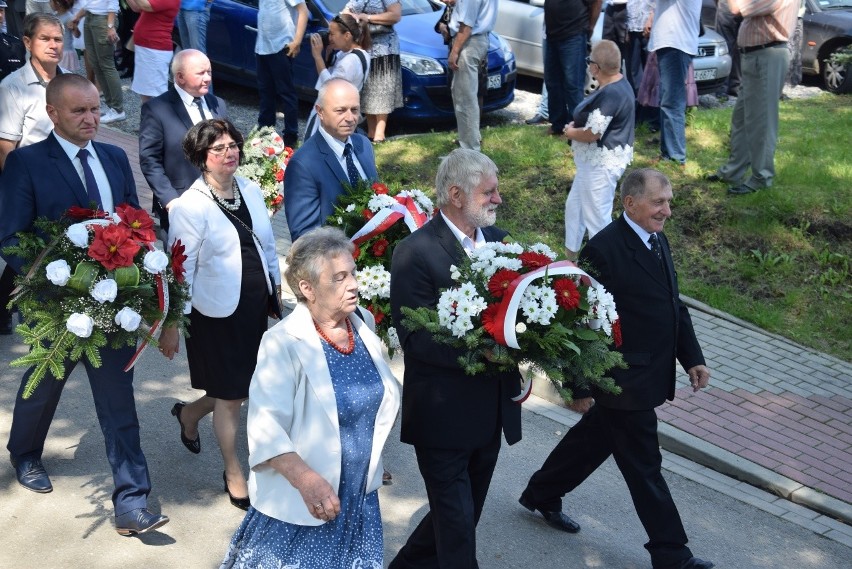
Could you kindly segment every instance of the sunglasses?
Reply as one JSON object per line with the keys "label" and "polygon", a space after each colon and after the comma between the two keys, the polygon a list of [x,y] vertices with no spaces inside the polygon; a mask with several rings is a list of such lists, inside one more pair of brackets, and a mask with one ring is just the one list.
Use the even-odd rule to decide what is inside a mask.
{"label": "sunglasses", "polygon": [[339,24],[341,26],[354,37],[357,35],[353,31],[346,23],[339,14],[333,17],[332,22]]}

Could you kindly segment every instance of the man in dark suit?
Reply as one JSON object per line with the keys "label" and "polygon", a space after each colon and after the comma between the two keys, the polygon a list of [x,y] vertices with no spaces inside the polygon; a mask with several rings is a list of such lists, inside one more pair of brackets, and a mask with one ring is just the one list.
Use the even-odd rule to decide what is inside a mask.
{"label": "man in dark suit", "polygon": [[[0,248],[18,243],[17,231],[33,231],[33,222],[38,218],[59,219],[70,206],[89,207],[92,202],[108,213],[122,203],[139,206],[129,162],[123,151],[115,146],[93,142],[99,126],[100,104],[97,89],[83,77],[75,74],[63,74],[50,81],[46,93],[47,110],[55,129],[44,141],[16,150],[9,155],[0,182]],[[147,510],[147,497],[151,489],[146,460],[142,452],[133,389],[133,372],[124,372],[123,368],[134,354],[134,347],[106,348],[100,350],[102,365],[96,368],[84,359],[114,479],[113,499],[117,532],[123,535],[147,532],[169,522],[166,516],[154,514]],[[41,493],[52,492],[52,485],[41,461],[45,440],[63,388],[75,365],[65,362],[66,376],[63,380],[45,379],[27,400],[21,396],[32,370],[25,373],[16,399],[8,446],[18,482],[27,489]],[[13,256],[3,256],[16,272],[21,272],[23,260]]]}
{"label": "man in dark suit", "polygon": [[612,377],[622,390],[620,396],[602,392],[576,393],[572,409],[585,414],[565,436],[530,480],[520,499],[521,504],[531,510],[538,510],[552,526],[562,529],[561,496],[576,488],[612,454],[628,486],[638,515],[649,537],[647,545],[654,569],[709,569],[712,563],[693,557],[678,512],[662,474],[655,408],[675,396],[675,358],[684,367],[694,390],[707,387],[710,376],[686,306],[679,300],[678,283],[667,240],[662,232],[665,221],[671,214],[672,189],[669,180],[659,172],[649,168],[628,172],[622,183],[623,215],[592,238],[580,252],[579,261],[613,295],[621,323],[622,343],[620,349],[629,368],[612,370]]}
{"label": "man in dark suit", "polygon": [[366,137],[355,132],[360,116],[360,98],[358,90],[345,79],[334,79],[321,86],[316,107],[321,126],[295,153],[288,164],[284,181],[285,213],[293,242],[308,230],[322,226],[333,210],[338,197],[344,190],[344,184],[354,185],[360,180],[372,181],[378,178],[372,146]]}
{"label": "man in dark suit", "polygon": [[152,211],[160,217],[160,225],[164,232],[168,232],[168,219],[167,212],[170,202],[178,197],[198,179],[200,172],[185,157],[182,146],[183,137],[193,125],[210,118],[228,118],[224,101],[209,92],[211,81],[211,65],[208,57],[198,50],[188,49],[181,51],[173,57],[171,66],[174,83],[167,92],[149,100],[142,106],[139,135],[139,157],[141,169],[154,195]]}
{"label": "man in dark suit", "polygon": [[462,351],[435,342],[427,331],[410,332],[400,325],[402,317],[401,308],[436,307],[441,291],[456,284],[451,278],[451,265],[460,266],[466,253],[491,241],[501,241],[508,233],[494,227],[497,207],[502,203],[498,190],[497,167],[488,157],[474,150],[456,149],[442,161],[436,179],[437,202],[440,212],[427,224],[400,243],[394,250],[391,273],[391,305],[405,360],[401,440],[414,446],[419,468],[426,487],[430,509],[389,567],[393,569],[420,568],[477,569],[475,529],[480,517],[500,449],[502,432],[510,445],[521,440],[521,407],[510,399],[520,393],[520,375],[518,371],[467,376],[457,361]]}

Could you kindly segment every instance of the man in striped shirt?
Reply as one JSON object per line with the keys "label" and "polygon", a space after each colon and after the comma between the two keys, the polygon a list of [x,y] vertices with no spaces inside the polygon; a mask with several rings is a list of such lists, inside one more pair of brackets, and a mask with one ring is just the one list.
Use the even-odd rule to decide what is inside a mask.
{"label": "man in striped shirt", "polygon": [[742,14],[743,20],[736,42],[741,55],[741,87],[732,118],[729,160],[716,172],[707,177],[711,181],[724,181],[731,184],[727,192],[732,195],[743,195],[771,186],[775,175],[774,154],[777,141],[779,100],[789,64],[788,39],[795,25],[799,6],[799,0],[728,0],[732,14]]}

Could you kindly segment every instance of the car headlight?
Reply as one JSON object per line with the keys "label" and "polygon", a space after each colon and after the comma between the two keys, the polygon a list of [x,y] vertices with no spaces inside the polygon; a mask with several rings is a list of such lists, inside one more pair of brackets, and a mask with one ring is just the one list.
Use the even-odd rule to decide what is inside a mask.
{"label": "car headlight", "polygon": [[719,42],[717,45],[716,52],[718,56],[722,56],[730,54],[729,53],[728,47],[726,42]]}
{"label": "car headlight", "polygon": [[497,36],[503,55],[504,61],[508,61],[513,53],[512,49],[508,42],[499,34],[494,34]]}
{"label": "car headlight", "polygon": [[417,75],[441,75],[445,73],[444,67],[435,59],[406,53],[400,53],[400,61],[402,66]]}

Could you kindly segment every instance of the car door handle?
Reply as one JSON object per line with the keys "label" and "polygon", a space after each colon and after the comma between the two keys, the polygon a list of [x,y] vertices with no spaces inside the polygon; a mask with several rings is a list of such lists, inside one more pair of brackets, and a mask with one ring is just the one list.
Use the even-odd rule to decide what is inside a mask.
{"label": "car door handle", "polygon": [[249,31],[252,32],[257,33],[257,28],[248,25],[244,25],[244,29]]}

